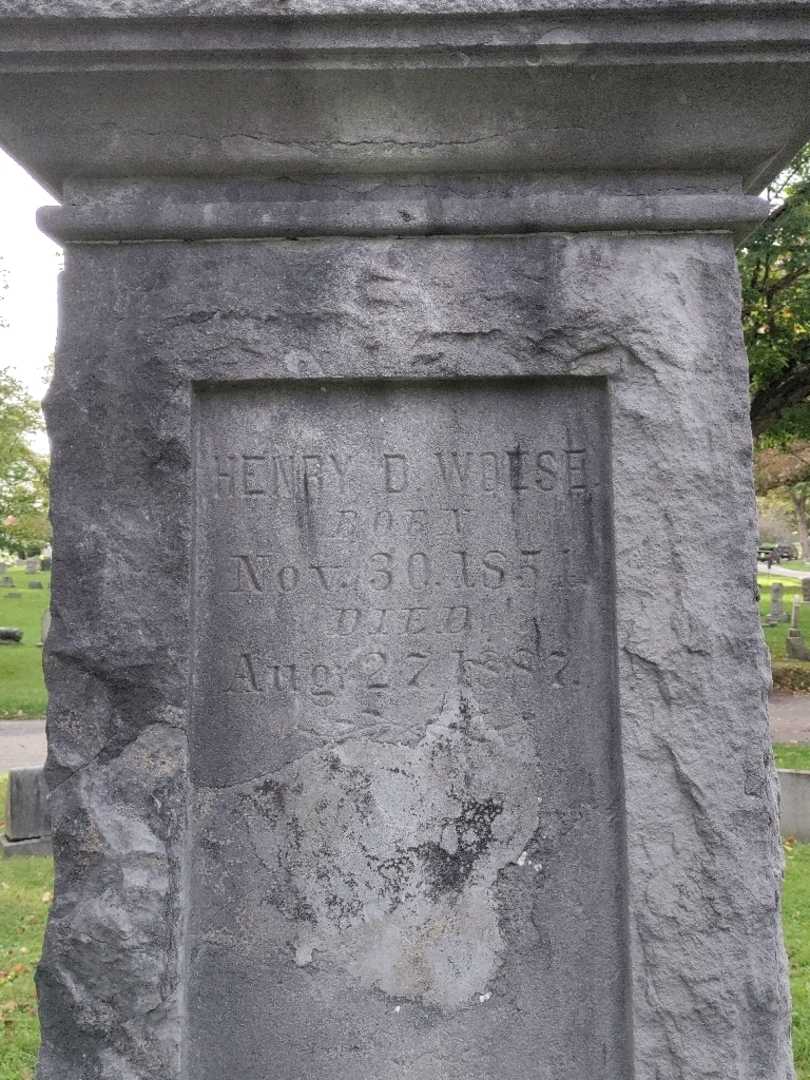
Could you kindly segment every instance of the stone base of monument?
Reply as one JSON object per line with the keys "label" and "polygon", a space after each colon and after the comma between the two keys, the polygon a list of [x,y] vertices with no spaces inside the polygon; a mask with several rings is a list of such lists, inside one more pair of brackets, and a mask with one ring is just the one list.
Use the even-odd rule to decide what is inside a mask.
{"label": "stone base of monument", "polygon": [[16,841],[10,840],[6,835],[0,835],[0,850],[2,857],[7,858],[17,856],[49,856],[53,854],[52,840],[51,835]]}
{"label": "stone base of monument", "polygon": [[810,660],[810,649],[806,644],[799,630],[791,629],[788,633],[786,641],[786,653],[789,659],[804,660]]}
{"label": "stone base of monument", "polygon": [[4,857],[19,855],[39,855],[52,854],[51,826],[43,768],[19,768],[10,771],[5,814],[5,834],[0,837],[0,846]]}

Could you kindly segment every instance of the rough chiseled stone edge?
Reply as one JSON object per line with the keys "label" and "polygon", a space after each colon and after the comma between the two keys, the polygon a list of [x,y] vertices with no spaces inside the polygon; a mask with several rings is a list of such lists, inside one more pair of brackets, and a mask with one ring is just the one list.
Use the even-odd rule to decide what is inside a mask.
{"label": "rough chiseled stone edge", "polygon": [[[746,383],[732,241],[719,237],[579,237],[345,241],[84,248],[68,252],[65,319],[48,415],[54,446],[54,621],[48,644],[51,692],[49,773],[54,792],[57,895],[39,978],[44,1020],[40,1080],[168,1080],[179,1076],[178,950],[184,821],[190,516],[189,416],[192,380],[542,374],[609,378],[612,407],[618,657],[628,865],[628,941],[632,963],[635,1076],[715,1080],[718,1062],[741,1080],[789,1080],[788,997],[778,912],[781,859],[765,700],[767,673],[754,593],[754,521]],[[386,299],[368,319],[367,287],[386,282]],[[130,889],[149,863],[143,894]],[[724,580],[723,604],[716,603],[716,580]]]}

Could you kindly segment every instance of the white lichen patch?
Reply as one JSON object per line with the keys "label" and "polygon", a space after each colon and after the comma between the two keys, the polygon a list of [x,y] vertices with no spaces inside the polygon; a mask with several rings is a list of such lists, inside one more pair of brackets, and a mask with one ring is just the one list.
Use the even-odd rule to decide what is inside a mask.
{"label": "white lichen patch", "polygon": [[537,804],[531,789],[536,780],[532,745],[518,741],[508,743],[459,696],[446,706],[415,747],[401,746],[357,739],[310,754],[271,779],[252,786],[247,824],[252,843],[262,865],[285,867],[285,893],[294,897],[288,906],[295,911],[294,961],[301,967],[312,962],[313,949],[318,951],[317,964],[340,966],[362,987],[449,1010],[477,1000],[496,970],[503,947],[493,887],[502,868],[527,858],[525,845],[537,828]]}

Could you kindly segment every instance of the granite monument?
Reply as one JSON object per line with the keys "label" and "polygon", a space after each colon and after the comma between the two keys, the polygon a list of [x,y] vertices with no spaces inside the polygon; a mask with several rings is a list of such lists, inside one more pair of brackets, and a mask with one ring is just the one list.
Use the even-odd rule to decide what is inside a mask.
{"label": "granite monument", "polygon": [[747,387],[734,244],[768,212],[758,193],[803,141],[810,104],[808,3],[470,0],[0,0],[0,141],[59,197],[40,225],[66,246],[59,344],[46,410],[53,451],[53,614],[47,641],[49,759],[57,886],[38,981],[43,1034],[38,1080],[437,1080],[718,1080],[787,1080],[792,1076],[787,981],[779,918],[781,855],[766,708],[768,673],[754,590],[755,525]]}

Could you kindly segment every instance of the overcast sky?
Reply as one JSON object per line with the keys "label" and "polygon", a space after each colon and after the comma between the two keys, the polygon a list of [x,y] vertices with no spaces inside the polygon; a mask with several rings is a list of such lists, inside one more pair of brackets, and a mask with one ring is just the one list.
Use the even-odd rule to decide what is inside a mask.
{"label": "overcast sky", "polygon": [[0,266],[7,271],[8,289],[0,295],[0,313],[9,326],[0,328],[0,366],[10,368],[38,400],[44,395],[47,360],[54,349],[56,331],[56,298],[57,276],[61,261],[59,248],[36,229],[35,212],[38,207],[55,201],[19,166],[0,149]]}

